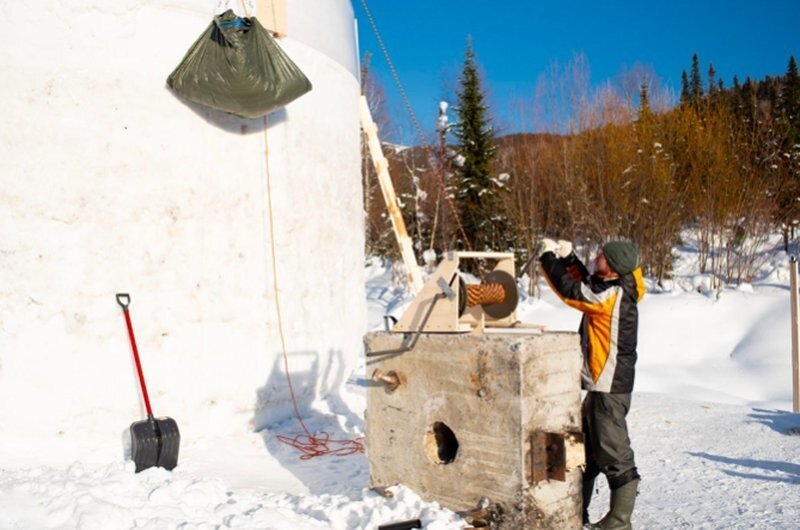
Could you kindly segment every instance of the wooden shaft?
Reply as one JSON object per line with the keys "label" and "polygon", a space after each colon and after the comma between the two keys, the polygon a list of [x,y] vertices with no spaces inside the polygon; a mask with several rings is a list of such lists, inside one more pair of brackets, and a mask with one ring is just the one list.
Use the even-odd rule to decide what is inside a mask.
{"label": "wooden shaft", "polygon": [[377,126],[374,122],[365,96],[361,96],[360,105],[360,114],[361,126],[366,134],[370,153],[377,175],[393,228],[407,272],[407,281],[415,296],[422,290],[423,284],[421,272],[413,251],[411,240],[407,233],[406,228],[390,176],[388,168],[388,163],[383,154],[377,132]]}
{"label": "wooden shaft", "polygon": [[790,288],[792,348],[792,368],[793,390],[793,412],[800,412],[800,307],[800,303],[798,299],[798,260],[793,256],[790,262]]}

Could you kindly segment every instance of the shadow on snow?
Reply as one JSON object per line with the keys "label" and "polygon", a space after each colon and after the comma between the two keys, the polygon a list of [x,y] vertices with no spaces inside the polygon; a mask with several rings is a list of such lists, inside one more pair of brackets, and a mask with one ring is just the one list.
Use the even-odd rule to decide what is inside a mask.
{"label": "shadow on snow", "polygon": [[789,462],[759,460],[744,458],[732,458],[701,452],[688,452],[691,456],[702,458],[718,463],[770,472],[775,474],[765,474],[747,473],[725,469],[721,469],[722,472],[730,476],[776,482],[782,482],[792,484],[800,484],[800,465]]}
{"label": "shadow on snow", "polygon": [[[366,457],[362,452],[348,455],[324,455],[305,460],[300,458],[304,453],[278,439],[279,435],[292,439],[296,437],[302,442],[308,441],[304,429],[296,417],[282,355],[278,355],[266,385],[258,389],[253,424],[256,431],[260,432],[266,449],[280,464],[306,486],[311,494],[339,494],[354,498],[360,498],[369,481],[369,472]],[[330,435],[329,449],[333,450],[350,447],[334,441],[348,441],[362,437],[364,426],[362,415],[351,410],[341,395],[347,368],[341,351],[330,351],[325,357],[314,351],[290,352],[288,359],[292,388],[296,397],[297,409],[305,426],[312,435],[320,439]],[[316,395],[325,396],[323,401],[315,401]]]}

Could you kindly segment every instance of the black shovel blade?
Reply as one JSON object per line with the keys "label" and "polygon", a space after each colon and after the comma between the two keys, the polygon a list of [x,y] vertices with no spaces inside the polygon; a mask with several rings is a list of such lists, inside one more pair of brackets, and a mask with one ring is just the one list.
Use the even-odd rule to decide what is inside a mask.
{"label": "black shovel blade", "polygon": [[132,458],[136,465],[136,473],[155,466],[170,470],[177,466],[180,441],[180,434],[177,424],[174,419],[166,417],[135,422],[130,427],[132,443]]}

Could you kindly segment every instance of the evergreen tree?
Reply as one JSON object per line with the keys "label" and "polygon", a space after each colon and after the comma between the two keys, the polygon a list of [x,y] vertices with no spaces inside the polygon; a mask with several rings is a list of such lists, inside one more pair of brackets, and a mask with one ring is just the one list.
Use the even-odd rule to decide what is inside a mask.
{"label": "evergreen tree", "polygon": [[789,131],[790,141],[796,143],[800,143],[800,77],[798,74],[798,68],[794,56],[790,56],[788,66],[780,96],[779,104],[783,118],[788,126]]}
{"label": "evergreen tree", "polygon": [[732,86],[727,95],[728,105],[734,115],[741,119],[742,115],[741,102],[741,86],[737,75],[733,75]]}
{"label": "evergreen tree", "polygon": [[689,102],[691,98],[690,97],[690,92],[688,79],[687,74],[685,70],[683,70],[681,76],[681,86],[680,103],[685,104]]}
{"label": "evergreen tree", "polygon": [[715,82],[715,78],[716,72],[712,64],[710,64],[708,71],[708,93],[710,98],[714,97],[718,88]]}
{"label": "evergreen tree", "polygon": [[635,127],[637,140],[639,144],[640,152],[645,151],[649,153],[652,148],[652,137],[654,126],[654,115],[651,108],[649,98],[649,91],[647,85],[642,83],[640,87],[639,98],[639,106],[638,119]]}
{"label": "evergreen tree", "polygon": [[699,104],[703,97],[703,86],[698,57],[696,53],[692,56],[692,64],[690,78],[689,90],[691,102],[695,105]]}
{"label": "evergreen tree", "polygon": [[[784,81],[785,85],[786,102],[796,111],[800,110],[800,76],[798,73],[798,67],[794,56],[791,56],[789,60],[788,66]],[[798,113],[796,112],[793,116],[794,119],[798,118]]]}
{"label": "evergreen tree", "polygon": [[640,97],[639,118],[644,119],[648,118],[652,113],[649,101],[649,95],[647,85],[643,83],[640,88]]}
{"label": "evergreen tree", "polygon": [[754,123],[756,104],[756,92],[753,81],[747,76],[742,86],[740,92],[740,116],[745,122]]}
{"label": "evergreen tree", "polygon": [[491,177],[491,169],[496,150],[494,143],[494,132],[490,122],[471,40],[469,38],[459,82],[456,111],[458,121],[452,129],[457,141],[457,150],[460,156],[456,162],[459,177],[456,197],[465,234],[459,234],[460,238],[466,236],[468,241],[461,244],[471,245],[474,250],[501,249],[497,247],[501,235],[505,233],[505,226],[498,226],[498,189]]}
{"label": "evergreen tree", "polygon": [[764,116],[770,116],[779,112],[780,104],[780,82],[779,78],[774,78],[770,76],[766,76],[763,80],[757,82],[756,101],[759,108],[767,112]]}

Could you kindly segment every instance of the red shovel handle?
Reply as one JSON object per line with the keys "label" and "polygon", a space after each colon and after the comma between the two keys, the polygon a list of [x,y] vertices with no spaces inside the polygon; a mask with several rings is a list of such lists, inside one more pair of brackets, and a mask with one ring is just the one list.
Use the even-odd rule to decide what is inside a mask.
{"label": "red shovel handle", "polygon": [[117,302],[123,309],[132,348],[143,395],[148,416],[151,420],[153,416],[144,378],[137,347],[132,326],[128,308],[130,303],[130,295],[125,293],[120,293],[116,295]]}

